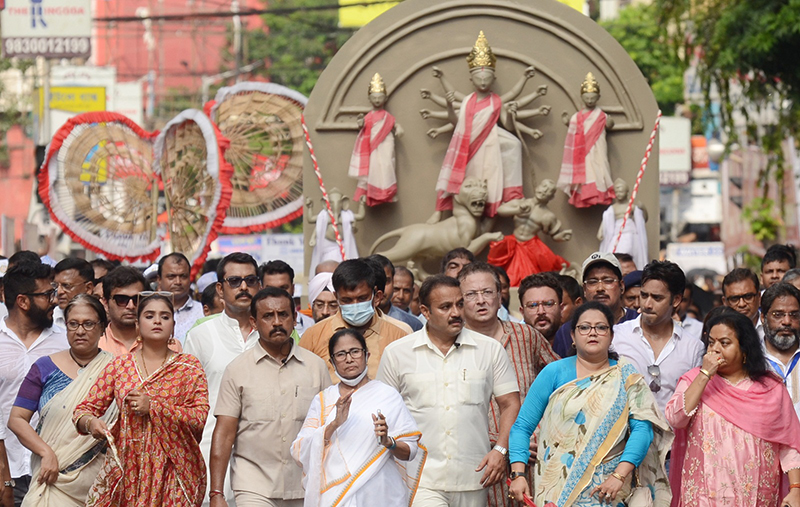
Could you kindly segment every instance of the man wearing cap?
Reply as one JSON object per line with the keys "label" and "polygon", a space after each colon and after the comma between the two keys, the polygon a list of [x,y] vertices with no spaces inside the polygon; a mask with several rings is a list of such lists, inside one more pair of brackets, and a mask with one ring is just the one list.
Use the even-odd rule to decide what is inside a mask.
{"label": "man wearing cap", "polygon": [[[619,263],[616,257],[611,253],[595,252],[585,260],[582,267],[584,295],[584,301],[597,301],[608,306],[616,318],[617,324],[637,318],[638,313],[634,310],[624,308],[622,304],[622,294],[625,288]],[[557,332],[553,347],[556,353],[563,357],[571,356],[573,352],[570,328],[570,322],[565,322]]]}
{"label": "man wearing cap", "polygon": [[623,276],[623,280],[625,288],[622,299],[624,307],[638,311],[640,307],[639,297],[640,295],[642,280],[642,271],[638,270],[634,270]]}
{"label": "man wearing cap", "polygon": [[313,277],[309,282],[309,299],[313,318],[316,323],[335,314],[339,308],[334,291],[331,272],[321,272]]}

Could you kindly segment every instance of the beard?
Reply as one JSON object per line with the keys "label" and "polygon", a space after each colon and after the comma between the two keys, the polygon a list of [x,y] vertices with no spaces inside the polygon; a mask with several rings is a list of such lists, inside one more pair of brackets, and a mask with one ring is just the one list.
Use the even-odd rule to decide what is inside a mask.
{"label": "beard", "polygon": [[52,327],[53,323],[53,319],[52,314],[49,314],[50,310],[49,308],[45,310],[33,304],[28,312],[28,316],[35,325],[40,328],[44,329]]}
{"label": "beard", "polygon": [[795,347],[800,339],[800,330],[794,329],[790,329],[793,333],[790,335],[779,334],[780,331],[787,330],[787,328],[779,328],[774,331],[765,328],[765,339],[774,347],[781,352],[785,352]]}

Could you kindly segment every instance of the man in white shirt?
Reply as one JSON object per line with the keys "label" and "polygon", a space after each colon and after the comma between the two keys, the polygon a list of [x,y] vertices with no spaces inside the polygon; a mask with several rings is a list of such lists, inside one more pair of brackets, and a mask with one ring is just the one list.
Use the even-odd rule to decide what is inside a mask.
{"label": "man in white shirt", "polygon": [[204,316],[202,304],[190,297],[191,289],[191,280],[190,276],[191,266],[185,255],[179,252],[173,252],[161,258],[158,263],[157,272],[157,282],[159,291],[167,291],[172,293],[175,310],[175,319],[174,338],[183,344],[188,330],[192,328],[197,320]]}
{"label": "man in white shirt", "polygon": [[[208,380],[210,411],[213,415],[224,371],[228,364],[240,354],[254,346],[258,339],[258,332],[253,328],[250,316],[250,306],[253,297],[261,287],[257,263],[250,255],[235,251],[221,260],[217,269],[218,281],[216,285],[218,293],[224,302],[224,311],[190,330],[187,334],[184,351],[197,357],[203,366]],[[200,446],[208,467],[212,437],[216,421],[215,417],[209,417],[205,426]],[[233,493],[230,487],[230,481],[226,478],[225,498],[230,505],[235,505]],[[206,498],[205,505],[209,504]]]}
{"label": "man in white shirt", "polygon": [[792,399],[796,412],[800,418],[800,369],[797,364],[800,360],[800,291],[791,284],[786,282],[778,282],[766,290],[761,297],[761,314],[765,335],[764,345],[766,358],[769,366],[783,381]]}
{"label": "man in white shirt", "polygon": [[[258,273],[263,287],[274,287],[284,290],[290,294],[294,295],[294,271],[289,264],[281,260],[274,260],[259,266]],[[294,330],[294,338],[297,343],[305,330],[314,325],[315,320],[299,312],[296,312],[296,320]]]}
{"label": "man in white shirt", "polygon": [[75,258],[66,258],[57,263],[54,268],[54,280],[57,290],[57,305],[54,309],[53,318],[55,325],[63,329],[65,328],[64,311],[70,300],[79,294],[84,293],[92,294],[94,290],[94,270],[89,262],[83,259]]}
{"label": "man in white shirt", "polygon": [[[519,388],[507,354],[498,341],[464,328],[462,317],[464,301],[458,281],[448,276],[437,275],[427,279],[420,289],[421,309],[427,320],[426,327],[387,346],[383,353],[377,378],[398,390],[419,426],[429,453],[414,501],[414,507],[484,507],[487,503],[486,488],[505,479],[508,434],[520,408]],[[500,420],[497,444],[492,449],[488,435],[488,412],[493,394],[500,408]]]}
{"label": "man in white shirt", "polygon": [[727,274],[724,278],[722,284],[723,304],[750,318],[754,325],[762,341],[764,340],[764,330],[759,310],[761,297],[760,283],[757,274],[746,268],[736,268]]}
{"label": "man in white shirt", "polygon": [[675,321],[672,317],[681,301],[685,286],[685,277],[683,272],[676,264],[666,261],[653,261],[647,265],[643,271],[640,295],[640,316],[633,320],[615,325],[612,349],[628,359],[645,378],[662,412],[674,392],[680,377],[693,368],[701,365],[705,347],[700,340],[685,333],[680,323]]}
{"label": "man in white shirt", "polygon": [[[9,269],[4,278],[4,293],[9,312],[8,318],[0,322],[0,411],[3,415],[2,426],[6,427],[11,409],[22,382],[33,363],[41,357],[69,348],[64,329],[53,326],[53,313],[57,291],[53,286],[52,267],[41,263],[23,262]],[[4,443],[9,478],[3,477],[3,484],[9,483],[13,491],[15,505],[20,505],[30,482],[30,451],[23,446],[12,432],[6,432]],[[9,499],[9,493],[3,490],[1,501]],[[39,418],[35,416],[30,423],[35,427]]]}

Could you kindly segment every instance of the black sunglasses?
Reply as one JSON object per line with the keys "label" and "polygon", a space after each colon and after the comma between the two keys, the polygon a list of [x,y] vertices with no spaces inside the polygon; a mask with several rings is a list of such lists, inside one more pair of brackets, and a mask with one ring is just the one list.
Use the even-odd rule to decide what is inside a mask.
{"label": "black sunglasses", "polygon": [[111,297],[117,306],[122,308],[127,307],[130,302],[133,301],[135,307],[136,305],[137,307],[139,295],[137,294],[132,296],[128,295],[118,294]]}

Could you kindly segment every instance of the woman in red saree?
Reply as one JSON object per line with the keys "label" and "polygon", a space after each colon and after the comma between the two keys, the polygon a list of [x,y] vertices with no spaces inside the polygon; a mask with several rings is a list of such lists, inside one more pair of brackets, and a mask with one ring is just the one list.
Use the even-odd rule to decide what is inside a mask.
{"label": "woman in red saree", "polygon": [[[206,469],[199,445],[209,408],[207,381],[199,360],[190,355],[174,353],[168,347],[174,327],[174,308],[171,300],[163,295],[142,293],[139,298],[138,311],[141,348],[134,353],[118,357],[109,364],[74,412],[73,421],[80,434],[90,433],[96,438],[109,440],[109,448],[104,466],[87,497],[87,506],[114,507],[200,506],[205,491]],[[109,430],[100,418],[114,401],[120,411],[118,422]]]}

